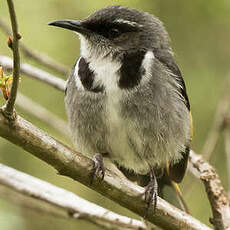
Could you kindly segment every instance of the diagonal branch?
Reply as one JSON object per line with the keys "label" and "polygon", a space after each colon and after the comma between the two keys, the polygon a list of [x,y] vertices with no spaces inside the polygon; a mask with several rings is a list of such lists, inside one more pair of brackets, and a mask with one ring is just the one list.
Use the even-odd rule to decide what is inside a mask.
{"label": "diagonal branch", "polygon": [[[28,97],[24,95],[19,92],[17,98],[16,105],[28,112],[40,120],[44,122],[49,125],[60,133],[60,134],[65,135],[69,137],[68,126],[67,122],[57,116],[48,110],[44,107],[34,101]],[[62,130],[66,130],[66,132],[64,134]]]}
{"label": "diagonal branch", "polygon": [[215,148],[219,138],[221,131],[223,131],[226,126],[226,124],[228,113],[230,106],[230,102],[229,104],[230,98],[229,90],[230,86],[230,73],[229,73],[226,80],[226,84],[223,96],[220,100],[217,107],[215,116],[214,121],[212,125],[211,129],[205,142],[202,151],[202,155],[205,159],[209,159],[213,152]]}
{"label": "diagonal branch", "polygon": [[[226,129],[224,134],[225,150],[226,158],[227,172],[228,186],[228,190],[230,194],[230,129]],[[229,198],[230,200],[230,195]]]}
{"label": "diagonal branch", "polygon": [[20,66],[20,58],[18,46],[20,36],[18,32],[18,27],[16,15],[13,2],[12,0],[7,0],[10,16],[13,34],[12,48],[13,52],[13,81],[9,98],[6,104],[5,113],[8,117],[12,117],[14,108],[15,101],[16,99],[18,86],[19,82]]}
{"label": "diagonal branch", "polygon": [[[0,184],[9,188],[14,191],[27,197],[37,201],[37,207],[40,203],[40,211],[42,204],[46,206],[46,210],[50,210],[52,207],[52,214],[56,214],[57,216],[66,217],[82,220],[88,221],[106,229],[131,230],[143,230],[147,229],[146,225],[142,222],[138,220],[129,218],[125,216],[122,216],[83,199],[72,193],[63,189],[41,180],[1,164],[0,165]],[[51,207],[48,209],[47,205],[48,203]],[[53,210],[57,210],[56,212]]]}
{"label": "diagonal branch", "polygon": [[[30,77],[46,83],[59,90],[64,91],[65,87],[65,82],[63,79],[55,77],[55,76],[46,72],[42,70],[25,63],[20,65],[20,72]],[[0,66],[2,66],[7,70],[12,70],[13,68],[13,64],[12,59],[6,56],[0,56]]]}
{"label": "diagonal branch", "polygon": [[[19,47],[24,55],[32,59],[58,73],[65,75],[67,75],[69,71],[69,68],[53,59],[47,55],[45,54],[32,49],[24,44],[21,40],[19,46]],[[0,17],[0,27],[5,34],[10,35],[11,35],[10,29],[6,22],[4,22]]]}
{"label": "diagonal branch", "polygon": [[[90,159],[62,144],[47,134],[37,128],[19,116],[17,116],[17,120],[13,122],[7,119],[2,115],[2,111],[0,109],[0,136],[1,136],[18,145],[35,156],[41,159],[56,168],[61,175],[68,176],[78,181],[100,193],[141,216],[145,216],[146,210],[146,205],[143,198],[144,188],[138,186],[126,179],[120,177],[112,171],[107,170],[104,180],[100,183],[96,180],[94,184],[90,184],[91,173],[93,168],[93,163]],[[172,206],[165,201],[159,198],[158,207],[153,215],[154,206],[152,205],[149,210],[149,215],[147,216],[147,220],[164,229],[173,230],[181,229],[196,230],[210,230],[210,228],[201,223],[196,219]]]}
{"label": "diagonal branch", "polygon": [[192,151],[190,151],[190,162],[192,167],[193,167],[194,172],[193,174],[200,179],[201,179],[205,187],[208,197],[212,210],[213,215],[213,219],[210,219],[210,221],[214,226],[216,230],[230,229],[230,203],[227,195],[222,185],[219,177],[216,172],[214,168],[205,161],[203,159],[201,155],[196,154]]}

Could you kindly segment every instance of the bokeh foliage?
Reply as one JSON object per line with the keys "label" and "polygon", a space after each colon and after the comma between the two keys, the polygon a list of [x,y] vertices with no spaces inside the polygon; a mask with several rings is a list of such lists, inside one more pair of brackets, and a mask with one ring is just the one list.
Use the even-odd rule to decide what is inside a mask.
{"label": "bokeh foliage", "polygon": [[[99,0],[95,1],[89,0],[82,1],[78,0],[44,0],[36,1],[24,0],[14,1],[18,17],[19,29],[25,43],[34,48],[48,54],[59,61],[71,67],[79,55],[79,41],[75,34],[64,30],[48,27],[47,23],[53,20],[66,18],[75,19],[80,19],[100,8],[110,5],[119,4],[150,12],[159,17],[164,23],[170,35],[177,62],[184,76],[191,104],[194,121],[194,130],[193,149],[200,152],[211,125],[216,107],[225,86],[225,79],[230,71],[230,44],[230,0],[218,1],[214,0],[204,1],[196,0],[190,1],[154,0]],[[134,215],[110,201],[72,180],[57,175],[53,169],[41,161],[1,138],[0,143],[0,162],[65,188],[85,198],[108,208],[126,215]],[[5,201],[0,196],[0,228],[5,230],[54,229],[97,229],[97,227],[78,221],[61,220],[43,215],[39,215],[16,206]],[[33,99],[66,120],[63,100],[64,94],[42,83],[32,80],[27,77],[21,76],[20,91]],[[193,187],[189,187],[193,178],[188,174],[182,184],[182,188],[186,190],[185,198],[193,215],[207,224],[211,213],[203,186],[199,183],[195,183]],[[224,185],[226,188],[226,171],[224,151],[222,143],[219,143],[210,161],[216,168],[222,179]],[[61,140],[70,144],[70,141],[47,125],[31,116],[25,111],[18,109],[19,113],[39,127]],[[11,56],[11,51],[7,46],[7,38],[0,30],[0,55],[6,55]],[[9,16],[6,1],[0,1],[0,16],[9,22]],[[24,57],[23,61],[39,66]],[[0,101],[1,105],[5,102],[1,96]],[[57,76],[65,78],[67,76]]]}

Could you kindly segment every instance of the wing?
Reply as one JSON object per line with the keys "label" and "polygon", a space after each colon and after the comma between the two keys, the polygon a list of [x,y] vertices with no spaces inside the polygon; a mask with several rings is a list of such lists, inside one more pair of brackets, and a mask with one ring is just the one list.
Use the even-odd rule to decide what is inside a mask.
{"label": "wing", "polygon": [[184,99],[186,107],[187,107],[190,112],[190,105],[189,100],[187,94],[185,83],[183,79],[182,75],[179,69],[172,56],[166,57],[167,56],[159,57],[156,56],[157,59],[166,67],[175,75],[176,75],[176,79],[181,86],[181,93]]}
{"label": "wing", "polygon": [[[188,110],[190,111],[190,105],[186,90],[185,82],[184,81],[181,73],[177,65],[174,60],[174,58],[170,55],[166,56],[156,57],[162,64],[170,70],[173,74],[172,77],[174,77],[173,75],[176,75],[176,79],[181,86],[181,94],[183,97],[183,99]],[[170,163],[166,168],[166,170],[169,176],[169,178],[177,183],[181,182],[184,176],[187,167],[188,159],[190,148],[190,141],[189,143],[186,147],[185,152],[182,153],[183,156],[181,160],[177,163],[172,165]],[[190,123],[191,125],[191,139],[192,137],[192,116],[190,117],[191,121]]]}
{"label": "wing", "polygon": [[80,58],[75,62],[75,63],[71,70],[67,79],[66,82],[64,92],[66,97],[68,88],[69,83],[73,81],[74,77],[75,68],[77,64],[77,63]]}

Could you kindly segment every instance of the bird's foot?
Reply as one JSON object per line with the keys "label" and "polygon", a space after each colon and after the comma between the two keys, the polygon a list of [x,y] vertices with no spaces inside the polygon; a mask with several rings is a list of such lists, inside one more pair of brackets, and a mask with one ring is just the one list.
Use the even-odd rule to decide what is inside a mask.
{"label": "bird's foot", "polygon": [[92,178],[91,179],[91,184],[93,184],[93,180],[94,181],[96,177],[100,178],[100,182],[101,181],[104,179],[105,171],[104,165],[103,162],[103,156],[99,153],[98,153],[94,155],[93,158],[94,165]]}
{"label": "bird's foot", "polygon": [[146,187],[145,190],[145,201],[147,205],[147,212],[145,217],[147,216],[148,212],[149,209],[152,203],[154,202],[154,212],[157,206],[157,200],[158,190],[158,186],[155,174],[152,168],[150,168],[150,181]]}

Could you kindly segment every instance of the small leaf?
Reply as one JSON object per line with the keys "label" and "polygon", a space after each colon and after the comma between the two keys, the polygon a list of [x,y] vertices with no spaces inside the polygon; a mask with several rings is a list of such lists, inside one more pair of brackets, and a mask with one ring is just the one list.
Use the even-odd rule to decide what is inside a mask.
{"label": "small leaf", "polygon": [[0,78],[3,77],[3,69],[1,65],[0,68]]}
{"label": "small leaf", "polygon": [[13,76],[9,75],[10,76],[6,76],[4,75],[2,67],[0,65],[0,90],[1,90],[3,94],[3,98],[4,96],[5,100],[8,100],[8,98],[10,94],[10,86],[13,80]]}

